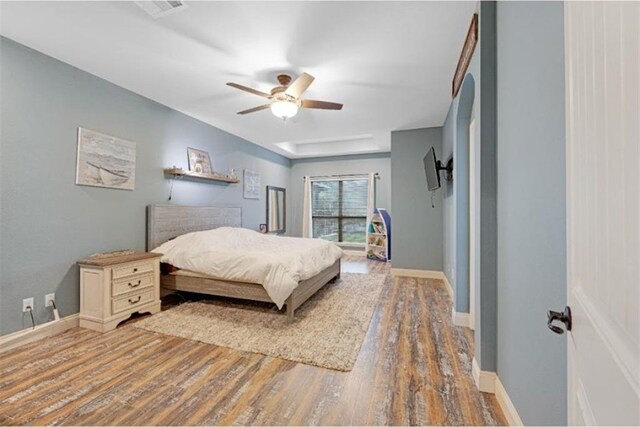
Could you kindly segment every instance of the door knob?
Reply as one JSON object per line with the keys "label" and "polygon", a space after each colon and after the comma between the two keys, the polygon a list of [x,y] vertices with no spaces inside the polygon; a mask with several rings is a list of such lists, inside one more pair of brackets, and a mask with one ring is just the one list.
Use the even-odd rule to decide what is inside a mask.
{"label": "door knob", "polygon": [[572,325],[571,311],[569,306],[566,306],[563,312],[549,311],[547,312],[548,320],[547,325],[550,330],[557,334],[563,334],[564,330],[560,327],[553,324],[553,322],[557,320],[563,322],[567,331],[571,331]]}

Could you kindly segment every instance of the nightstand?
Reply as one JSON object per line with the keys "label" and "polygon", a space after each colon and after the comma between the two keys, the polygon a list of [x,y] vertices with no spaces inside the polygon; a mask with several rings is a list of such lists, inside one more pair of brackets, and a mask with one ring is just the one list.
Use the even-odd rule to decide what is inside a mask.
{"label": "nightstand", "polygon": [[159,292],[160,272],[160,254],[155,253],[126,251],[117,253],[102,254],[77,261],[80,268],[80,310],[79,323],[81,327],[103,332],[115,329],[118,324],[129,317],[134,313],[156,313],[160,311],[160,296]]}

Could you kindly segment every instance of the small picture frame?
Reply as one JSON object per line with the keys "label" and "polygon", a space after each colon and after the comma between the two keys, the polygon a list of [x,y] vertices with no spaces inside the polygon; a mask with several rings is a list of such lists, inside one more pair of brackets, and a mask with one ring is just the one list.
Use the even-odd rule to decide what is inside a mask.
{"label": "small picture frame", "polygon": [[267,234],[268,230],[267,228],[267,224],[259,224],[259,232],[263,234]]}
{"label": "small picture frame", "polygon": [[189,171],[201,174],[211,175],[213,173],[213,169],[210,158],[209,153],[205,151],[192,148],[187,148]]}

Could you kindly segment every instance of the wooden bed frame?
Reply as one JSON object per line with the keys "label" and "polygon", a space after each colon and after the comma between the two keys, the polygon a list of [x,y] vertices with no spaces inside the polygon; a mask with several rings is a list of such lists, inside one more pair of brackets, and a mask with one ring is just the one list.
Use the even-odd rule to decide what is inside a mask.
{"label": "wooden bed frame", "polygon": [[[147,210],[147,250],[150,250],[171,239],[190,232],[207,230],[225,226],[241,227],[241,207],[195,207],[171,205],[148,205]],[[178,291],[182,291],[265,302],[272,302],[262,284],[228,281],[205,277],[197,277],[189,275],[167,274],[160,277],[161,290],[165,294]],[[301,282],[285,302],[288,320],[293,322],[295,310],[326,284],[340,278],[340,258],[335,263],[315,276]]]}

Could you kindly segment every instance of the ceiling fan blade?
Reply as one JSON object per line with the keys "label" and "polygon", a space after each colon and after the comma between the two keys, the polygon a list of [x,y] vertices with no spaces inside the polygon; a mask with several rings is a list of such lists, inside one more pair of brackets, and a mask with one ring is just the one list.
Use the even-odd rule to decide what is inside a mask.
{"label": "ceiling fan blade", "polygon": [[298,98],[304,93],[314,80],[314,77],[306,73],[302,73],[294,82],[289,85],[285,91],[285,94],[293,97]]}
{"label": "ceiling fan blade", "polygon": [[271,95],[264,92],[259,91],[255,89],[251,88],[238,84],[230,82],[227,85],[234,88],[266,98],[270,98],[272,96]]}
{"label": "ceiling fan blade", "polygon": [[315,109],[337,110],[341,110],[344,104],[323,101],[311,100],[302,100],[302,107],[306,108]]}
{"label": "ceiling fan blade", "polygon": [[239,112],[236,114],[243,115],[259,111],[270,108],[270,104],[267,104],[260,106],[245,110]]}

